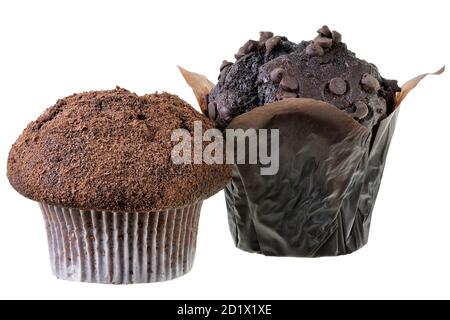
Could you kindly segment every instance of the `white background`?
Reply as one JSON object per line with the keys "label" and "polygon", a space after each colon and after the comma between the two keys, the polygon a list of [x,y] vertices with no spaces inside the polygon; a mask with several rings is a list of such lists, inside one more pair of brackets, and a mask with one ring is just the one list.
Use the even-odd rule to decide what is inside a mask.
{"label": "white background", "polygon": [[123,287],[72,283],[57,280],[51,275],[44,227],[37,204],[18,195],[10,186],[6,178],[7,152],[25,126],[59,98],[81,91],[114,88],[116,84],[140,94],[169,90],[196,106],[195,97],[176,70],[177,64],[204,74],[215,81],[222,59],[233,60],[233,55],[246,40],[257,37],[260,30],[271,30],[296,42],[312,39],[319,26],[326,24],[342,33],[349,48],[363,58],[377,64],[383,76],[397,79],[402,83],[417,74],[436,70],[448,61],[449,10],[444,7],[448,1],[268,1],[83,1],[15,1],[0,1],[0,119],[1,123],[0,176],[1,207],[0,216],[0,298],[95,298],[132,299],[243,298],[247,299],[352,298],[450,298],[450,287],[449,132],[450,106],[448,101],[449,75],[428,78],[404,102],[374,214],[369,244],[359,252],[346,257],[317,259],[271,258],[244,253],[234,248],[228,229],[224,197],[222,192],[206,202],[202,213],[196,262],[193,271],[184,277],[171,282]]}

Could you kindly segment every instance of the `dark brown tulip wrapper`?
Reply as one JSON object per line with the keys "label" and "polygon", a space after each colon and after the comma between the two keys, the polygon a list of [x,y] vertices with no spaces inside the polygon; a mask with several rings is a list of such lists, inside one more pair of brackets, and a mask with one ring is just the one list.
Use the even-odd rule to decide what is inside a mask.
{"label": "dark brown tulip wrapper", "polygon": [[[387,155],[394,132],[401,102],[406,96],[427,74],[423,74],[407,82],[397,96],[395,110],[371,132],[332,105],[312,99],[287,99],[257,108],[234,119],[228,127],[234,129],[280,129],[280,168],[277,174],[272,176],[260,176],[261,165],[235,165],[234,177],[225,189],[230,229],[236,246],[242,250],[272,256],[317,257],[349,254],[363,247],[368,241],[372,213],[381,183]],[[443,68],[434,74],[442,74]]]}

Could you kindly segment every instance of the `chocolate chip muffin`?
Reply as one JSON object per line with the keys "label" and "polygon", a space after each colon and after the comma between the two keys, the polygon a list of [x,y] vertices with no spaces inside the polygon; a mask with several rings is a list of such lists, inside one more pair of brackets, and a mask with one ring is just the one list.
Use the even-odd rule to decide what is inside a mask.
{"label": "chocolate chip muffin", "polygon": [[230,179],[231,168],[223,165],[191,164],[176,165],[171,160],[171,152],[176,142],[171,141],[171,133],[177,129],[185,129],[193,136],[194,122],[199,120],[204,129],[213,128],[213,123],[178,97],[167,93],[139,96],[124,89],[117,88],[113,90],[76,94],[60,100],[35,121],[29,124],[12,148],[8,160],[8,177],[13,187],[21,194],[40,203],[46,223],[49,239],[53,270],[59,278],[80,281],[107,283],[127,283],[150,282],[172,279],[189,271],[193,262],[199,214],[202,201],[222,189]]}
{"label": "chocolate chip muffin", "polygon": [[[374,65],[358,58],[343,45],[341,35],[325,26],[318,30],[318,35],[314,40],[297,44],[268,32],[261,32],[259,41],[250,40],[237,52],[235,64],[225,61],[220,69],[219,82],[215,85],[203,75],[180,68],[181,73],[193,91],[203,112],[221,128],[226,130],[227,145],[234,146],[229,154],[235,157],[233,177],[225,189],[229,226],[235,246],[245,251],[269,256],[316,257],[346,255],[358,250],[368,243],[372,215],[380,187],[388,153],[401,103],[411,90],[429,74],[422,74],[406,82],[400,91],[396,81],[383,79]],[[249,143],[249,149],[243,149],[235,140]],[[271,158],[260,153],[270,149]],[[445,67],[432,74],[441,74]],[[253,163],[243,161],[254,158]]]}
{"label": "chocolate chip muffin", "polygon": [[275,36],[270,32],[261,32],[259,41],[250,40],[241,48],[235,56],[237,60],[234,64],[226,61],[221,65],[219,81],[208,96],[208,115],[221,128],[225,128],[233,118],[257,107],[287,98],[310,98],[327,102],[332,104],[359,122],[370,130],[393,111],[395,94],[400,90],[395,80],[388,80],[381,77],[376,66],[358,58],[345,45],[339,32],[330,30],[326,25],[318,30],[318,35],[314,40],[297,44],[290,41],[285,37]]}

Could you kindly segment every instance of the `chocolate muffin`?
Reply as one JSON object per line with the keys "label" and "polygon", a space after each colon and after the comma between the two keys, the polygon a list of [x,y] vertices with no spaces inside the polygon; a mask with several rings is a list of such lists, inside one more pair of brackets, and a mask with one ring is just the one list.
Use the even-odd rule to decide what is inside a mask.
{"label": "chocolate muffin", "polygon": [[[396,81],[383,79],[373,64],[357,58],[342,42],[341,35],[325,26],[318,30],[318,35],[314,40],[297,44],[268,32],[262,32],[259,41],[249,40],[236,55],[236,63],[224,62],[216,86],[202,75],[182,69],[182,74],[193,90],[204,113],[226,132],[227,145],[235,146],[230,153],[235,161],[232,179],[225,189],[229,226],[235,246],[244,251],[272,256],[315,257],[347,255],[361,248],[368,243],[372,215],[381,183],[388,153],[402,101],[428,74],[423,74],[412,79],[399,88]],[[245,149],[234,141],[248,142],[249,148]],[[444,72],[443,68],[433,74],[438,75]]]}
{"label": "chocolate muffin", "polygon": [[314,40],[297,44],[290,41],[285,37],[275,36],[270,32],[261,32],[259,41],[249,40],[235,56],[237,59],[236,63],[224,62],[220,69],[219,81],[208,96],[208,105],[209,115],[219,127],[224,128],[237,116],[258,107],[287,98],[310,98],[327,102],[332,104],[359,122],[370,130],[393,111],[395,94],[400,90],[395,80],[388,80],[381,77],[376,66],[356,57],[342,41],[340,33],[330,30],[326,25],[318,30],[318,35]]}
{"label": "chocolate muffin", "polygon": [[176,165],[171,160],[171,152],[176,142],[171,141],[171,133],[178,128],[186,129],[193,137],[194,121],[200,121],[204,129],[213,128],[213,123],[178,97],[167,93],[139,96],[120,87],[113,90],[76,94],[60,100],[35,121],[29,124],[12,148],[8,160],[8,177],[13,187],[24,196],[39,202],[44,214],[49,238],[53,270],[57,277],[70,280],[106,283],[133,283],[169,280],[185,273],[191,269],[194,257],[198,222],[202,201],[222,189],[230,179],[231,168],[223,165],[191,164]]}

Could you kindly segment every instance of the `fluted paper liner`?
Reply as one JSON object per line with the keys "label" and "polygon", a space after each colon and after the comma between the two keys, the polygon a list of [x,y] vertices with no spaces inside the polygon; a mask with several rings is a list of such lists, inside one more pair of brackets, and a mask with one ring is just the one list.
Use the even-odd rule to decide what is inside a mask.
{"label": "fluted paper liner", "polygon": [[[226,190],[226,199],[231,233],[236,246],[242,250],[274,256],[316,257],[349,254],[364,246],[368,240],[373,209],[380,186],[386,159],[401,104],[410,91],[429,74],[423,74],[405,83],[397,95],[394,111],[371,132],[332,105],[312,99],[288,99],[260,107],[237,117],[231,123],[229,128],[280,129],[280,170],[275,176],[260,176],[261,165],[235,165],[234,175]],[[202,84],[192,85],[192,77],[190,86],[195,90]],[[444,68],[432,74],[442,74]],[[194,77],[198,81],[204,81],[199,77]],[[201,100],[205,100],[198,91]]]}
{"label": "fluted paper liner", "polygon": [[89,210],[69,209],[40,203],[47,231],[52,271],[57,278],[72,281],[109,284],[132,284],[158,282],[174,279],[183,275],[191,270],[195,256],[199,218],[202,201],[189,206],[153,212],[114,212]]}

